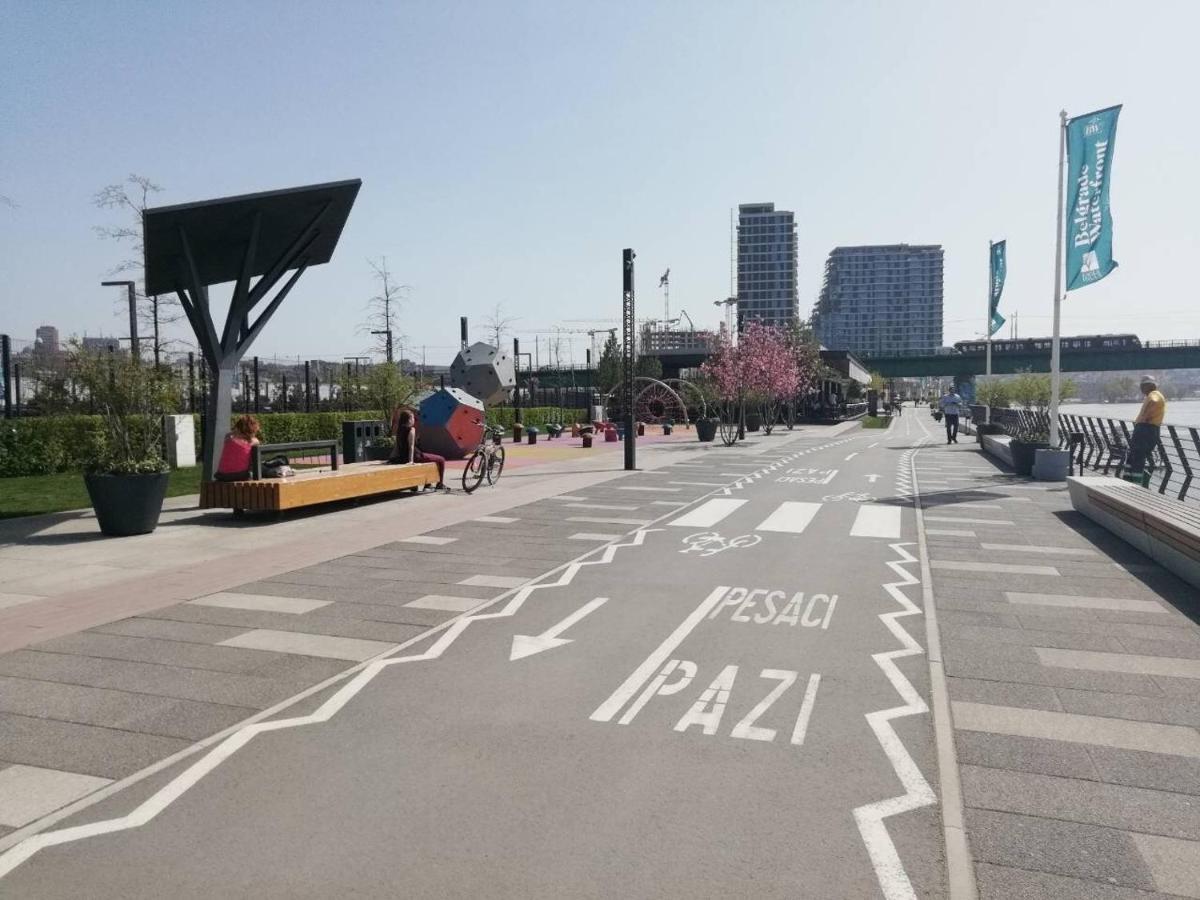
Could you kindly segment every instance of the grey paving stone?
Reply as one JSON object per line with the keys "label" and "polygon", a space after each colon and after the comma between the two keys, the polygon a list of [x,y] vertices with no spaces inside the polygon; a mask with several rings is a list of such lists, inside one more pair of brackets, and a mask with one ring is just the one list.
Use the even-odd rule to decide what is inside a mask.
{"label": "grey paving stone", "polygon": [[1166,791],[1172,791],[1200,796],[1200,759],[1180,756],[1098,746],[1088,746],[1088,751],[1100,779],[1109,782]]}
{"label": "grey paving stone", "polygon": [[1129,653],[1150,656],[1191,659],[1200,659],[1200,642],[1188,641],[1173,641],[1151,640],[1136,637],[1122,636],[1120,642],[1124,651]]}
{"label": "grey paving stone", "polygon": [[[264,629],[402,643],[421,631],[421,627],[383,620],[327,614],[334,607],[325,607],[318,613],[312,613],[301,616],[258,611],[195,606],[183,604],[177,607],[156,611],[155,617],[177,622],[200,622],[231,626],[233,631],[227,640],[249,630]],[[352,609],[357,605],[347,603],[345,608]]]}
{"label": "grey paving stone", "polygon": [[[101,687],[232,706],[265,708],[304,688],[344,669],[345,665],[323,660],[306,660],[308,669],[300,671],[277,667],[290,661],[281,659],[274,672],[275,677],[179,668],[155,664],[47,653],[25,649],[0,656],[0,674],[61,683]],[[313,663],[324,664],[324,671],[316,669]]]}
{"label": "grey paving stone", "polygon": [[276,654],[260,651],[201,645],[147,638],[136,638],[90,632],[82,632],[40,643],[36,646],[41,651],[134,661],[149,662],[182,667],[241,673],[251,672],[275,658]]}
{"label": "grey paving stone", "polygon": [[949,694],[952,699],[996,705],[1060,711],[1064,711],[1054,688],[1049,686],[981,680],[959,677],[947,678]]}
{"label": "grey paving stone", "polygon": [[1064,710],[1069,712],[1168,724],[1187,725],[1200,728],[1200,691],[1191,697],[1136,697],[1128,695],[1059,688],[1058,694]]}
{"label": "grey paving stone", "polygon": [[1005,681],[1132,694],[1149,697],[1158,697],[1164,694],[1154,678],[1147,676],[1108,672],[1095,672],[1043,666],[1036,663],[1015,662],[1010,660],[973,658],[970,654],[944,647],[947,675],[995,681]]}
{"label": "grey paving stone", "polygon": [[944,628],[953,628],[959,626],[994,626],[998,628],[1011,628],[1015,629],[1020,627],[1016,615],[1011,612],[1006,612],[1000,607],[988,612],[951,609],[944,610],[939,606],[938,623]]}
{"label": "grey paving stone", "polygon": [[53,682],[0,677],[0,712],[194,740],[204,737],[245,718],[255,712],[252,708],[201,703],[143,693],[125,692]]}
{"label": "grey paving stone", "polygon": [[1197,695],[1198,686],[1195,679],[1164,676],[1153,676],[1153,680],[1165,696],[1193,698]]}
{"label": "grey paving stone", "polygon": [[973,807],[1089,824],[1191,840],[1200,839],[1200,806],[1192,796],[1078,779],[964,765],[961,771],[965,805]]}
{"label": "grey paving stone", "polygon": [[3,736],[3,758],[11,762],[115,779],[133,774],[148,765],[187,747],[190,741],[80,724],[0,713],[0,732]]}
{"label": "grey paving stone", "polygon": [[1188,622],[1183,622],[1176,618],[1168,624],[1162,625],[1119,623],[1112,623],[1112,632],[1123,640],[1127,637],[1171,643],[1200,643],[1200,627]]}
{"label": "grey paving stone", "polygon": [[[953,639],[983,641],[1021,646],[1035,646],[1087,650],[1120,652],[1124,649],[1119,641],[1102,633],[1086,632],[1038,630],[1023,628],[1018,625],[1011,627],[1001,627],[971,626],[943,629],[943,633]],[[943,614],[939,608],[939,622],[943,621]]]}
{"label": "grey paving stone", "polygon": [[1153,890],[1155,885],[1148,869],[1129,835],[1119,830],[1092,825],[972,808],[966,810],[967,829],[972,852],[977,861],[1110,883],[1114,885]]}
{"label": "grey paving stone", "polygon": [[89,631],[133,637],[147,637],[186,642],[206,644],[215,644],[234,636],[242,629],[235,627],[171,621],[153,617],[134,617],[94,628]]}
{"label": "grey paving stone", "polygon": [[1075,778],[1098,778],[1099,774],[1084,745],[1047,739],[958,730],[954,733],[960,766],[974,765]]}
{"label": "grey paving stone", "polygon": [[1168,900],[1168,895],[1100,882],[984,863],[976,866],[976,875],[980,900],[1159,900]]}

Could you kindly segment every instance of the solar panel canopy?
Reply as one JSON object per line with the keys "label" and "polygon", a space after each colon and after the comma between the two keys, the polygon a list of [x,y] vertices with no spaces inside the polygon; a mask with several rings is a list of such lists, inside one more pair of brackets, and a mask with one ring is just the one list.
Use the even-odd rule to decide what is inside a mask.
{"label": "solar panel canopy", "polygon": [[211,285],[234,281],[239,277],[256,215],[261,217],[250,276],[260,276],[282,257],[328,203],[329,207],[318,223],[318,233],[304,256],[308,265],[324,264],[331,258],[362,182],[355,179],[148,209],[143,212],[146,294],[153,295],[172,293],[180,286],[192,286],[179,229],[186,233],[201,285]]}

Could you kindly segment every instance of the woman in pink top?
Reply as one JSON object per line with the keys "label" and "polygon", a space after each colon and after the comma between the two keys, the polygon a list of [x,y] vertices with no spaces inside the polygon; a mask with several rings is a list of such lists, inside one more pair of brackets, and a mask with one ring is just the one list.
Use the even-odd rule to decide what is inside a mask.
{"label": "woman in pink top", "polygon": [[233,424],[232,430],[225,438],[219,463],[215,478],[219,481],[233,481],[246,480],[250,478],[252,447],[260,443],[258,435],[260,430],[259,422],[254,416],[240,416]]}

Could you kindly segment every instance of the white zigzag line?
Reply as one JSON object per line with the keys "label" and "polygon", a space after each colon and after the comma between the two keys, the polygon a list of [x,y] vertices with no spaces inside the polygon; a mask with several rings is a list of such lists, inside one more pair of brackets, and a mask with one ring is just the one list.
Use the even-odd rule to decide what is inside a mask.
{"label": "white zigzag line", "polygon": [[904,701],[904,705],[866,714],[866,718],[906,791],[901,795],[855,808],[854,816],[886,900],[915,900],[916,895],[884,823],[885,818],[936,803],[936,795],[891,725],[893,719],[928,713],[928,706],[915,688],[895,664],[896,659],[923,654],[923,649],[896,620],[902,616],[920,615],[921,611],[900,589],[920,582],[902,566],[918,560],[904,549],[904,542],[889,545],[902,558],[886,563],[903,580],[882,585],[888,594],[901,606],[900,610],[881,614],[879,618],[900,643],[903,649],[874,654],[873,658]]}
{"label": "white zigzag line", "polygon": [[660,529],[641,529],[633,533],[631,542],[605,546],[599,559],[578,561],[567,564],[555,582],[521,587],[498,612],[476,614],[458,619],[423,653],[400,657],[379,659],[370,663],[309,715],[251,724],[233,733],[125,816],[34,835],[0,855],[0,879],[42,849],[92,837],[141,827],[149,822],[208,774],[259,734],[327,722],[385,668],[404,663],[438,659],[469,625],[477,621],[513,616],[535,590],[566,586],[571,582],[583,566],[610,564],[618,549],[643,545],[647,533]]}

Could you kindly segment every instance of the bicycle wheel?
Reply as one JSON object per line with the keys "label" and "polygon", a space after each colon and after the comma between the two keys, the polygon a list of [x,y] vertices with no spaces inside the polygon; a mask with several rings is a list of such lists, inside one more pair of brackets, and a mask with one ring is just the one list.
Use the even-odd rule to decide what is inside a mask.
{"label": "bicycle wheel", "polygon": [[494,485],[501,476],[505,461],[505,451],[502,446],[498,446],[493,449],[491,457],[489,459],[486,474],[489,485]]}
{"label": "bicycle wheel", "polygon": [[471,457],[463,471],[462,482],[463,489],[467,494],[471,493],[479,486],[483,479],[486,465],[485,456],[482,450],[477,449]]}

